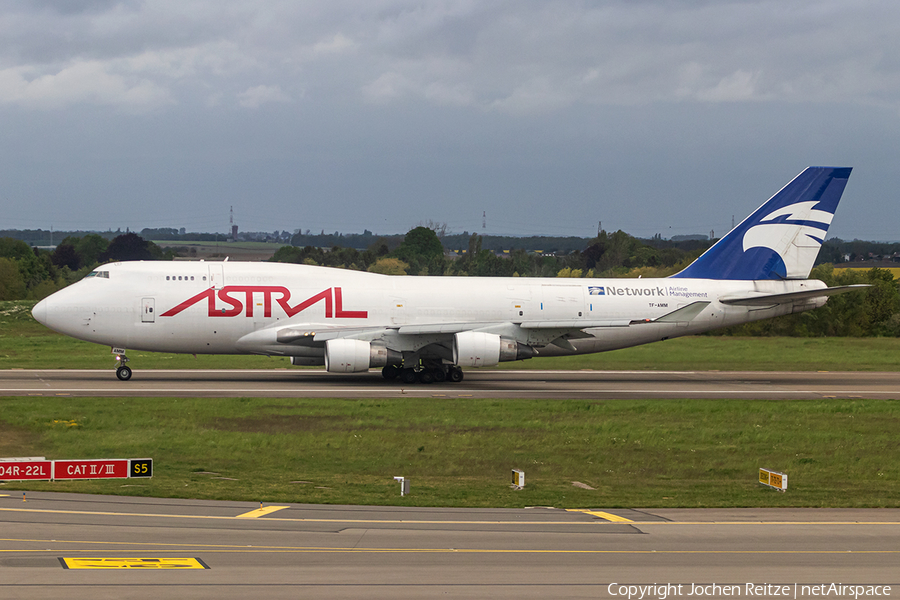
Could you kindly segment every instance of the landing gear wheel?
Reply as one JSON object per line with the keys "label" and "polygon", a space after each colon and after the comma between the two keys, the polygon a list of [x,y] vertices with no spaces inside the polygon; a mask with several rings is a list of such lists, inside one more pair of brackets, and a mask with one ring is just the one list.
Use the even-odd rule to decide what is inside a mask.
{"label": "landing gear wheel", "polygon": [[448,379],[454,383],[458,383],[462,381],[464,377],[463,371],[458,367],[451,367],[448,373]]}
{"label": "landing gear wheel", "polygon": [[417,379],[417,374],[414,369],[409,368],[405,368],[400,370],[400,378],[402,383],[407,384],[411,384],[416,383]]}
{"label": "landing gear wheel", "polygon": [[421,383],[425,384],[429,384],[434,383],[435,380],[433,372],[431,369],[425,369],[418,373],[418,378]]}
{"label": "landing gear wheel", "polygon": [[116,375],[120,381],[129,381],[132,375],[132,370],[128,367],[123,365],[116,368]]}
{"label": "landing gear wheel", "polygon": [[397,378],[400,375],[401,369],[394,365],[385,366],[382,370],[382,374],[385,380],[392,380]]}
{"label": "landing gear wheel", "polygon": [[436,368],[432,370],[435,383],[442,383],[446,381],[447,377],[447,372],[442,368]]}

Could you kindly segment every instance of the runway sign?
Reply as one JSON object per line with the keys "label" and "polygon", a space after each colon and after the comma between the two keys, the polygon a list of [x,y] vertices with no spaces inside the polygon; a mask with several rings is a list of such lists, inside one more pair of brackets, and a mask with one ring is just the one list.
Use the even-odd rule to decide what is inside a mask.
{"label": "runway sign", "polygon": [[74,460],[54,461],[54,480],[113,478],[128,478],[128,459],[102,459],[100,460]]}
{"label": "runway sign", "polygon": [[782,492],[786,491],[788,483],[788,477],[786,473],[760,468],[759,473],[759,483],[776,489]]}
{"label": "runway sign", "polygon": [[129,477],[134,478],[147,478],[152,477],[152,459],[147,458],[143,459],[129,459]]}
{"label": "runway sign", "polygon": [[62,557],[58,558],[64,569],[188,569],[210,569],[200,558],[109,558],[105,557],[97,558],[79,558]]}
{"label": "runway sign", "polygon": [[141,459],[102,459],[80,460],[12,460],[8,461],[0,460],[0,481],[54,480],[104,479],[115,478],[152,477],[152,459],[145,458]]}
{"label": "runway sign", "polygon": [[37,460],[33,461],[0,461],[0,480],[5,481],[15,481],[30,480],[35,481],[52,479],[52,461],[46,460]]}
{"label": "runway sign", "polygon": [[524,488],[525,484],[525,475],[524,471],[517,469],[512,469],[512,486],[518,489]]}

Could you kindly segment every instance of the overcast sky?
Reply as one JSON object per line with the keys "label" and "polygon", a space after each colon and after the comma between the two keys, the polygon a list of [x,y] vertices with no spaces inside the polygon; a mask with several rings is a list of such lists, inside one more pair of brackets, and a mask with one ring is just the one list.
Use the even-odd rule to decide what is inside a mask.
{"label": "overcast sky", "polygon": [[453,232],[595,236],[598,224],[640,236],[725,232],[810,164],[855,167],[830,233],[846,239],[900,240],[900,1],[792,0],[763,1],[637,0],[583,2],[342,0],[233,2],[226,0],[192,1],[37,0],[0,3],[0,228],[77,229],[185,227],[190,231],[227,231],[230,206],[241,229],[401,233],[425,221],[445,222]]}

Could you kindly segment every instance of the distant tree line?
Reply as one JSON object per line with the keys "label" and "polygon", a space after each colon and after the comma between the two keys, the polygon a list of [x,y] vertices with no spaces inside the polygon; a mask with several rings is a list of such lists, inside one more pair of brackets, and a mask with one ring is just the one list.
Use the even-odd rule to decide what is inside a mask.
{"label": "distant tree line", "polygon": [[41,299],[58,290],[79,280],[98,265],[106,262],[122,260],[148,260],[171,259],[174,254],[162,250],[154,244],[133,233],[117,235],[111,241],[99,234],[87,234],[79,237],[71,236],[64,238],[53,251],[43,250],[29,246],[25,241],[7,237],[0,238],[0,300]]}
{"label": "distant tree line", "polygon": [[[416,275],[574,277],[663,277],[674,274],[698,257],[711,243],[694,240],[677,243],[659,239],[640,240],[621,231],[611,232],[601,231],[597,237],[586,241],[578,251],[547,253],[528,252],[523,248],[500,251],[485,248],[485,237],[471,233],[461,253],[448,253],[445,244],[431,227],[418,226],[399,239],[375,238],[365,250],[336,245],[327,250],[319,246],[282,246],[271,261],[334,267],[397,275]],[[888,269],[836,270],[831,263],[816,265],[810,276],[831,286],[865,282],[873,286],[868,291],[834,296],[821,309],[720,330],[712,335],[867,336],[900,336],[900,287]],[[164,250],[132,232],[109,239],[97,233],[65,237],[53,251],[34,249],[24,242],[10,237],[0,238],[0,300],[39,299],[83,277],[100,263],[117,260],[172,260],[175,250]],[[857,253],[860,258],[889,257],[900,244],[860,246],[857,242],[827,241],[820,254],[829,257]]]}

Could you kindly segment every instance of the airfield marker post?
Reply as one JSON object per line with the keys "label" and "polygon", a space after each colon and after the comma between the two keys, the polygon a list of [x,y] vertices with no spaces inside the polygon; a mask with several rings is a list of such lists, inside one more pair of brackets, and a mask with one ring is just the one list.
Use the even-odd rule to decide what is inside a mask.
{"label": "airfield marker post", "polygon": [[393,479],[400,482],[400,492],[402,497],[410,493],[410,481],[406,477],[400,476],[394,476]]}

